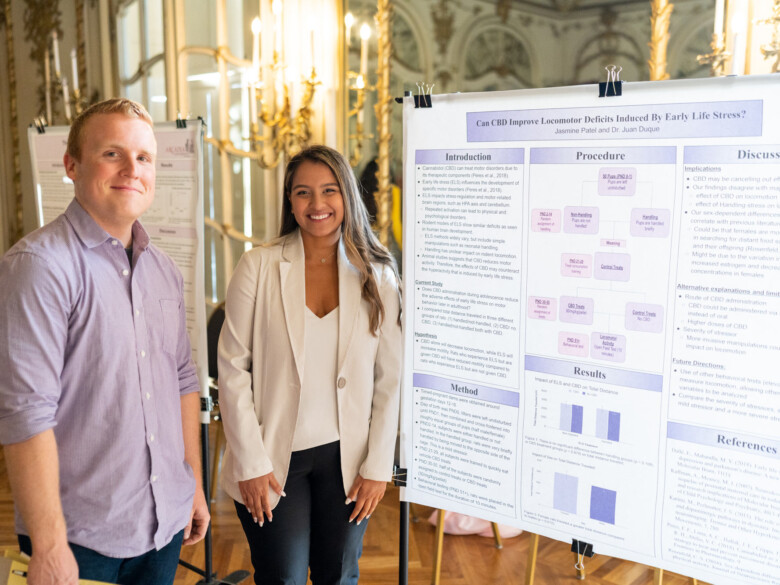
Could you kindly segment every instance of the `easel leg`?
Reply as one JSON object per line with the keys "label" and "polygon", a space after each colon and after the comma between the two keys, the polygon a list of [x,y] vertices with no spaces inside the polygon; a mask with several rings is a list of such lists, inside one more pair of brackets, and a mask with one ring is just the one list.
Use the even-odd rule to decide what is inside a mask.
{"label": "easel leg", "polygon": [[496,522],[492,522],[491,524],[494,536],[495,541],[495,545],[498,550],[503,548],[502,538],[498,526]]}
{"label": "easel leg", "polygon": [[404,501],[400,501],[399,545],[399,585],[408,585],[408,567],[409,535],[409,510],[410,504]]}
{"label": "easel leg", "polygon": [[215,429],[214,448],[212,467],[212,471],[210,481],[211,503],[216,502],[216,497],[217,483],[219,471],[221,444],[222,425],[221,421],[215,421],[214,425]]}
{"label": "easel leg", "polygon": [[577,580],[585,580],[586,576],[584,565],[580,565],[580,557],[575,552],[575,560],[576,576]]}
{"label": "easel leg", "polygon": [[525,585],[533,585],[535,577],[535,572],[538,552],[539,538],[539,534],[532,534],[529,549],[526,574]]}
{"label": "easel leg", "polygon": [[432,579],[432,585],[439,585],[440,581],[440,577],[442,560],[443,539],[444,531],[445,510],[439,510],[438,513],[436,531],[436,543],[434,565]]}
{"label": "easel leg", "polygon": [[663,583],[663,570],[661,569],[655,568],[654,570],[654,574],[653,585],[662,585]]}

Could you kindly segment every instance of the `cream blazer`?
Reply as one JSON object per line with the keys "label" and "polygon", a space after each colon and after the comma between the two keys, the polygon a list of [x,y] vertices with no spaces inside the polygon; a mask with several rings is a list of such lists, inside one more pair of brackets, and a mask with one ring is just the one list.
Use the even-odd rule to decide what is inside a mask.
{"label": "cream blazer", "polygon": [[[276,478],[283,487],[288,475],[294,429],[299,407],[304,364],[304,319],[305,297],[304,251],[300,233],[296,232],[244,253],[233,274],[226,295],[226,316],[218,346],[219,402],[227,444],[221,476],[222,488],[235,500],[243,503],[237,482],[274,472]],[[377,336],[369,332],[369,304],[362,299],[359,272],[349,261],[342,240],[337,255],[339,282],[339,327],[337,379],[322,382],[336,387],[342,473],[345,496],[358,474],[367,479],[387,481],[391,478],[399,410],[402,350],[402,335],[397,318],[399,310],[398,284],[390,268],[374,265],[374,271],[386,315]],[[278,496],[272,492],[272,507],[278,503]]]}

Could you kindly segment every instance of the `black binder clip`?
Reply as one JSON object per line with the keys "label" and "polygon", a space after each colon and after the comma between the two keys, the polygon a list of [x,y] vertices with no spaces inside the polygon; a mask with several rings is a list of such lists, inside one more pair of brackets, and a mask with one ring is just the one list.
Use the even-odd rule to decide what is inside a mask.
{"label": "black binder clip", "polygon": [[575,553],[575,554],[590,558],[594,556],[593,548],[592,544],[574,539],[572,541],[571,552]]}
{"label": "black binder clip", "polygon": [[416,83],[419,94],[412,96],[413,92],[408,90],[404,91],[404,97],[396,97],[395,99],[396,103],[403,104],[404,98],[413,96],[415,108],[432,108],[432,90],[435,84],[427,85],[423,83]]}
{"label": "black binder clip", "polygon": [[435,84],[426,85],[425,83],[417,83],[418,95],[414,96],[415,108],[432,108],[432,90]]}
{"label": "black binder clip", "polygon": [[187,128],[186,119],[181,118],[181,112],[178,112],[176,121],[176,125],[177,129],[185,129]]}
{"label": "black binder clip", "polygon": [[205,397],[201,396],[200,398],[201,408],[201,412],[204,412],[208,413],[214,411],[214,399],[209,395]]}
{"label": "black binder clip", "polygon": [[36,116],[33,120],[33,125],[36,129],[39,134],[45,134],[45,129],[48,125],[46,119],[42,116]]}
{"label": "black binder clip", "polygon": [[403,97],[398,97],[394,98],[396,103],[401,104],[403,103],[405,97],[411,97],[413,94],[413,92],[406,90]]}
{"label": "black binder clip", "polygon": [[607,97],[622,96],[622,86],[623,82],[619,79],[620,72],[622,71],[622,67],[618,67],[614,65],[610,65],[604,68],[607,72],[607,82],[599,82],[599,97]]}
{"label": "black binder clip", "polygon": [[406,487],[407,483],[407,469],[394,465],[393,468],[393,473],[392,477],[394,485],[398,487]]}

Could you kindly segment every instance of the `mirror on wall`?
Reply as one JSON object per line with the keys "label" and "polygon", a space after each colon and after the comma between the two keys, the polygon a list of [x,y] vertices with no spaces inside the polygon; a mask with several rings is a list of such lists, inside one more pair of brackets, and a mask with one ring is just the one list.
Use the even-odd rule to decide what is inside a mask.
{"label": "mirror on wall", "polygon": [[[405,90],[418,93],[418,83],[434,84],[433,93],[491,91],[594,83],[606,79],[605,65],[615,64],[622,67],[621,79],[628,81],[650,80],[651,2],[647,0],[392,0],[390,96],[402,96]],[[672,79],[710,76],[710,67],[697,62],[696,56],[710,52],[716,0],[675,0],[670,19],[666,70]],[[357,32],[365,22],[372,26],[377,7],[377,0],[345,0],[345,10],[354,16],[348,53],[348,70],[360,71],[363,46]],[[362,152],[354,167],[359,177],[377,155],[376,131],[377,122],[373,106],[376,93],[366,92]],[[399,184],[402,165],[402,108],[395,107],[390,110],[391,153],[390,172],[392,182]],[[375,84],[377,79],[376,34],[369,39],[367,85]],[[353,120],[349,129],[353,146],[356,127]]]}

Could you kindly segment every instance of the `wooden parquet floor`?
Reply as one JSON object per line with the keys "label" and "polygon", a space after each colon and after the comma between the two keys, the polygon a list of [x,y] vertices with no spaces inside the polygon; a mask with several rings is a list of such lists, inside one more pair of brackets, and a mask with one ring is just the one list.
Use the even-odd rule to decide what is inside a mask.
{"label": "wooden parquet floor", "polygon": [[[523,534],[515,538],[505,539],[503,550],[496,550],[493,539],[477,536],[444,536],[441,585],[523,585],[531,536]],[[368,585],[394,585],[398,583],[398,537],[399,515],[398,489],[391,487],[378,509],[372,516],[366,535],[361,563],[361,583]],[[240,569],[252,571],[247,545],[230,498],[219,490],[212,510],[214,543],[213,548],[213,569],[221,576]],[[409,551],[409,585],[431,585],[435,530],[426,520],[432,509],[416,505],[420,520],[410,524]],[[653,585],[653,570],[649,567],[604,556],[597,555],[585,562],[587,576],[584,583],[593,585]],[[574,556],[569,550],[569,545],[541,537],[539,547],[535,585],[573,585],[583,583],[575,578]],[[3,455],[0,449],[0,550],[18,548],[13,526],[13,505]],[[182,558],[196,566],[203,567],[204,547],[199,544],[182,550]],[[180,566],[174,585],[195,585],[202,577]],[[666,585],[689,585],[688,578],[666,573],[662,582]],[[251,585],[250,576],[243,585]]]}

